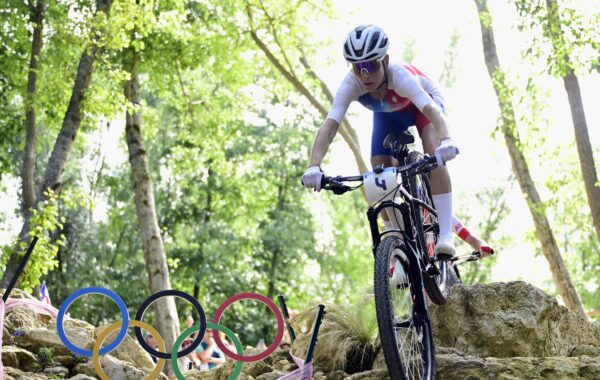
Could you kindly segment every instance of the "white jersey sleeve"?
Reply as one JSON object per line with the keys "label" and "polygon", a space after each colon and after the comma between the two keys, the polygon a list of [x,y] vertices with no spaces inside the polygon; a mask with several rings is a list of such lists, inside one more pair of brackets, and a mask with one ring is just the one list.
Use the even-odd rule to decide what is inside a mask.
{"label": "white jersey sleeve", "polygon": [[412,73],[403,65],[393,63],[389,65],[388,74],[388,88],[394,91],[399,95],[409,99],[421,112],[427,104],[433,101],[432,96],[439,102],[444,102],[441,93],[433,83],[425,76],[418,72]]}
{"label": "white jersey sleeve", "polygon": [[361,89],[360,84],[353,73],[348,73],[344,78],[336,93],[332,103],[332,106],[326,118],[333,119],[340,124],[351,102],[357,100],[361,93]]}

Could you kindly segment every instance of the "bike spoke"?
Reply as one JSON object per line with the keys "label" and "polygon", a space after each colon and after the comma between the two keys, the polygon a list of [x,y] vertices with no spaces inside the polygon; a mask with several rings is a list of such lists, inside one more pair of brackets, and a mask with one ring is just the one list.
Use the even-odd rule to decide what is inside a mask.
{"label": "bike spoke", "polygon": [[423,378],[424,372],[424,365],[422,356],[424,351],[422,341],[423,339],[422,328],[415,325],[413,315],[413,303],[410,291],[410,283],[400,288],[395,287],[390,278],[391,299],[393,304],[395,327],[395,332],[398,350],[400,355],[401,362],[405,364],[405,376],[409,379],[418,379]]}
{"label": "bike spoke", "polygon": [[[413,271],[409,266],[411,251],[406,250],[401,240],[395,237],[387,237],[382,242],[376,256],[376,283],[375,290],[380,336],[390,376],[394,380],[405,379],[430,380],[435,378],[435,365],[431,329],[427,315],[421,315],[418,310],[428,313],[425,305],[417,306],[417,302],[423,302],[422,298],[412,293],[421,289],[421,287],[412,286],[411,281],[421,283],[420,270]],[[399,270],[404,270],[406,277],[399,274]]]}

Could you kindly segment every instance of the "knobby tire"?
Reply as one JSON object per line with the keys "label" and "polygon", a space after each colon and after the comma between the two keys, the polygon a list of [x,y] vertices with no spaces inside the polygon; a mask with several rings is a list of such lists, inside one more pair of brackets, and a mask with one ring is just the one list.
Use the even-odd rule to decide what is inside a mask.
{"label": "knobby tire", "polygon": [[[434,380],[436,372],[435,349],[431,324],[428,313],[427,305],[416,308],[413,302],[416,298],[414,292],[420,290],[422,302],[425,304],[420,272],[420,268],[410,268],[406,258],[408,254],[402,240],[395,236],[388,236],[381,241],[377,248],[375,258],[374,287],[377,320],[381,342],[388,370],[392,380],[412,380],[417,379]],[[392,257],[396,257],[400,262],[408,275],[409,283],[407,287],[397,287],[392,283],[389,271]],[[425,311],[421,313],[416,313],[420,309]],[[419,286],[410,286],[417,283]]]}

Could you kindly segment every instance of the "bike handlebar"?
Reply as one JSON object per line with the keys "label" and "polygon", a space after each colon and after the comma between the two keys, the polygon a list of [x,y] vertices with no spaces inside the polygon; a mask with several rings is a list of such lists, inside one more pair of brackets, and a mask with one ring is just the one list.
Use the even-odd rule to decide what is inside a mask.
{"label": "bike handlebar", "polygon": [[[357,186],[354,187],[344,184],[344,182],[360,182],[364,181],[364,175],[358,175],[354,176],[339,176],[333,177],[327,176],[323,176],[321,182],[321,189],[332,191],[335,195],[340,195],[359,187]],[[397,168],[398,173],[406,172],[409,177],[424,172],[430,172],[438,166],[435,156],[426,156],[423,159]]]}

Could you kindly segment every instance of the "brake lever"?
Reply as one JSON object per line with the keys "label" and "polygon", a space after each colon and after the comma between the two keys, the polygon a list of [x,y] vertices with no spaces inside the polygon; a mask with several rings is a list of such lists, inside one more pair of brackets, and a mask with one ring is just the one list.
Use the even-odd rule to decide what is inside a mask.
{"label": "brake lever", "polygon": [[336,181],[332,180],[326,185],[325,185],[324,189],[327,190],[331,191],[335,194],[337,195],[341,195],[347,192],[348,191],[352,188]]}

